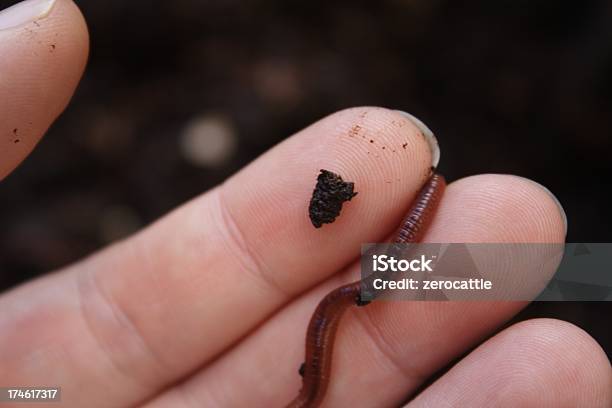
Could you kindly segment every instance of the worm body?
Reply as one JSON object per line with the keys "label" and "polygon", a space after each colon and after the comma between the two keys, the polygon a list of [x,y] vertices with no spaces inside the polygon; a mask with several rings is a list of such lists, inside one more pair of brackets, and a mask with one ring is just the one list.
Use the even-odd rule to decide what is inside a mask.
{"label": "worm body", "polygon": [[420,241],[429,225],[437,208],[446,186],[444,177],[439,174],[433,174],[424,185],[421,189],[418,196],[401,225],[398,233],[394,242],[399,243],[412,243]]}
{"label": "worm body", "polygon": [[[307,329],[305,361],[299,372],[303,377],[302,387],[297,397],[289,404],[287,408],[313,408],[319,406],[323,399],[329,383],[334,342],[338,326],[343,313],[352,305],[364,305],[368,303],[361,303],[361,294],[362,280],[339,287],[332,291],[321,300],[314,312]],[[420,240],[430,223],[445,188],[445,180],[440,174],[433,174],[422,187],[400,227],[394,242],[399,243],[412,243]]]}

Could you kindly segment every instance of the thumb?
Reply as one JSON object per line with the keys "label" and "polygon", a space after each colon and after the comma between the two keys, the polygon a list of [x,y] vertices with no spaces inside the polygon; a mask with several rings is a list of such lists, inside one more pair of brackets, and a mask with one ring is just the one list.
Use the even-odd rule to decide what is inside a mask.
{"label": "thumb", "polygon": [[33,149],[51,124],[66,107],[82,74],[88,56],[88,34],[84,19],[77,7],[71,0],[25,0],[0,12],[0,180],[7,176]]}

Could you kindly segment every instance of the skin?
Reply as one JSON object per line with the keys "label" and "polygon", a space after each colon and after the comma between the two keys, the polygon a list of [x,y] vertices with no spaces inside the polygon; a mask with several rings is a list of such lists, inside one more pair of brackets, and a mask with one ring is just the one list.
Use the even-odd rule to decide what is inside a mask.
{"label": "skin", "polygon": [[[316,303],[331,289],[356,279],[359,244],[389,239],[431,166],[431,151],[417,129],[399,113],[381,108],[356,108],[338,112],[291,136],[222,184],[179,208],[132,237],[102,250],[82,261],[0,295],[0,383],[62,386],[63,407],[117,407],[284,406],[301,387],[297,369],[302,360],[304,331]],[[460,363],[417,396],[408,406],[564,406],[609,407],[612,403],[612,369],[600,346],[582,330],[562,321],[538,319],[511,326],[487,340],[491,333],[526,305],[522,303],[452,303],[392,302],[350,309],[341,322],[325,406],[395,406],[410,398],[435,371],[475,347]],[[83,70],[89,46],[85,22],[70,0],[60,0],[36,30],[41,41],[50,41],[57,32],[63,40],[55,53],[38,53],[38,59],[31,56],[37,41],[16,44],[28,34],[20,27],[0,32],[0,79],[0,124],[12,120],[9,129],[0,129],[2,136],[16,127],[27,129],[23,151],[0,149],[1,178],[8,174],[29,152],[67,102]],[[507,175],[479,175],[452,182],[424,239],[428,242],[563,242],[566,228],[558,205],[546,190],[529,180]],[[307,217],[307,207],[317,171],[328,167],[354,182],[359,193],[334,224],[315,231]],[[395,152],[375,150],[358,135],[349,135],[356,124],[379,145],[400,147]]]}

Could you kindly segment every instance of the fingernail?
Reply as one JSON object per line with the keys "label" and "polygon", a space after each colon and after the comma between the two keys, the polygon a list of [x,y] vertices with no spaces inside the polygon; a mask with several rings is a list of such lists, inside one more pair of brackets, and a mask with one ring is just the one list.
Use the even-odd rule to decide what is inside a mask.
{"label": "fingernail", "polygon": [[403,111],[397,110],[397,112],[403,115],[413,123],[421,132],[429,145],[432,157],[432,167],[437,167],[440,157],[440,150],[439,145],[437,139],[432,131],[420,120],[414,116],[408,113]]}
{"label": "fingernail", "polygon": [[55,3],[56,0],[25,0],[1,11],[0,12],[0,30],[8,29],[14,27],[34,21],[45,17],[50,11]]}
{"label": "fingernail", "polygon": [[535,181],[530,179],[525,179],[535,184],[540,188],[546,192],[548,193],[552,200],[556,203],[563,221],[565,234],[567,236],[568,223],[567,216],[563,207],[558,199],[548,188],[541,184]]}

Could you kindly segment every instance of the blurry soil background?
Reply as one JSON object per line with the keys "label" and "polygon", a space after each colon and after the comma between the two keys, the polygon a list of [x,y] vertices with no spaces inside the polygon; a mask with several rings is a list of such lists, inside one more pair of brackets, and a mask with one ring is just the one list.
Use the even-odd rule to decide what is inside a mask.
{"label": "blurry soil background", "polygon": [[[435,0],[355,1],[204,1],[78,0],[91,30],[91,57],[84,79],[66,112],[53,126],[30,158],[0,185],[0,290],[70,263],[150,223],[174,207],[216,185],[279,141],[329,113],[355,105],[379,105],[412,112],[435,131],[442,147],[441,171],[450,180],[479,173],[511,173],[535,179],[557,194],[569,218],[568,242],[611,242],[610,194],[612,114],[612,1],[505,0],[460,2]],[[570,303],[533,303],[518,318],[539,317],[563,318],[585,329],[612,354],[612,302]],[[0,1],[2,9],[16,1]]]}

